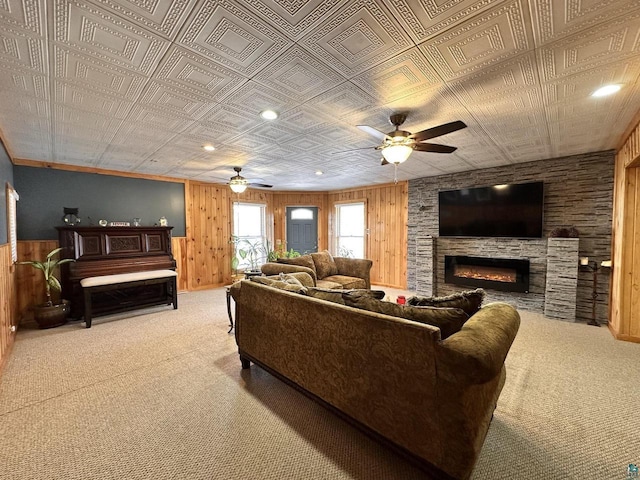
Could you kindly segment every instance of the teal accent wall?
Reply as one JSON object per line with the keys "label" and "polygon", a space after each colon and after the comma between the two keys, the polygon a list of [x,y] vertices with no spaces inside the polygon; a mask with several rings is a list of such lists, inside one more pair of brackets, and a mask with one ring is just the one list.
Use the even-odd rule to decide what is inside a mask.
{"label": "teal accent wall", "polygon": [[140,217],[143,225],[155,225],[161,216],[166,216],[169,225],[174,227],[172,236],[185,236],[185,213],[184,184],[179,182],[170,182],[43,168],[15,166],[13,170],[14,185],[20,196],[17,209],[18,240],[49,240],[59,238],[55,227],[64,225],[63,218],[63,207],[77,207],[79,211],[80,225],[97,225],[100,219],[131,222],[133,218]]}
{"label": "teal accent wall", "polygon": [[15,188],[13,174],[14,167],[10,160],[8,155],[2,143],[0,141],[0,221],[0,244],[5,244],[8,242],[7,227],[7,209],[6,184],[9,183]]}

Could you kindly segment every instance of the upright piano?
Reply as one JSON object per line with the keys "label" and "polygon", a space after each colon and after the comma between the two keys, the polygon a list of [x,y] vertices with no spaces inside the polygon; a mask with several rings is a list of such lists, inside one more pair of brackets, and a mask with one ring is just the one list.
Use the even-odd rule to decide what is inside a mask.
{"label": "upright piano", "polygon": [[[83,278],[106,275],[168,269],[175,270],[176,264],[171,248],[171,231],[173,227],[149,226],[130,227],[114,226],[62,226],[57,228],[59,235],[59,244],[63,249],[60,253],[60,258],[70,258],[76,261],[61,265],[60,277],[62,288],[62,297],[71,301],[71,317],[78,319],[82,317],[84,310],[82,289],[80,282]],[[168,293],[166,284],[155,284],[106,293],[92,300],[92,310],[98,314],[104,314],[131,309],[133,305],[150,305],[166,303]]]}

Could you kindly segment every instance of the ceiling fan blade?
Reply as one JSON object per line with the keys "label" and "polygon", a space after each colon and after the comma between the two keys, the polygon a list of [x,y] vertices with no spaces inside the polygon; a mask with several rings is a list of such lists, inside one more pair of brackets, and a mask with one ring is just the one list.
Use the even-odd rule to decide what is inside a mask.
{"label": "ceiling fan blade", "polygon": [[352,152],[355,151],[363,150],[374,149],[378,147],[376,146],[373,146],[369,147],[365,147],[353,149],[338,151],[340,152],[331,152],[331,155],[335,155]]}
{"label": "ceiling fan blade", "polygon": [[444,153],[451,153],[457,149],[457,147],[455,147],[444,145],[428,143],[419,143],[414,146],[414,150],[419,151],[425,152]]}
{"label": "ceiling fan blade", "polygon": [[430,128],[416,133],[411,136],[418,142],[426,140],[450,133],[454,132],[467,127],[465,123],[461,121],[456,121],[444,124],[439,126]]}
{"label": "ceiling fan blade", "polygon": [[357,125],[357,129],[358,128],[364,132],[382,141],[383,141],[388,138],[389,138],[387,134],[367,125]]}
{"label": "ceiling fan blade", "polygon": [[271,185],[260,183],[251,183],[251,181],[248,185],[259,188],[273,188],[273,186]]}
{"label": "ceiling fan blade", "polygon": [[384,158],[382,158],[381,161],[380,165],[382,166],[390,164],[390,162],[389,162]]}

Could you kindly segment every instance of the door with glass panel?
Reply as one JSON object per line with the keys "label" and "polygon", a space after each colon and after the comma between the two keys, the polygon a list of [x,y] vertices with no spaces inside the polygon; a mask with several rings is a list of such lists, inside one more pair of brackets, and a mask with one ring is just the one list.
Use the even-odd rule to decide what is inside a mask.
{"label": "door with glass panel", "polygon": [[286,225],[287,233],[286,246],[287,250],[293,249],[302,254],[316,252],[318,247],[318,226],[317,222],[318,216],[318,207],[286,207]]}

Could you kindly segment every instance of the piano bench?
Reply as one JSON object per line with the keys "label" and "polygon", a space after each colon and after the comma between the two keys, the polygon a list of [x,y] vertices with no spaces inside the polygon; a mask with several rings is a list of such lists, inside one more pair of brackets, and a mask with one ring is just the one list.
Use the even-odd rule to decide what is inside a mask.
{"label": "piano bench", "polygon": [[[86,327],[90,329],[93,315],[92,306],[92,293],[105,292],[156,284],[166,284],[167,292],[169,292],[168,298],[153,304],[173,304],[173,308],[177,310],[177,273],[172,270],[153,270],[132,273],[118,274],[90,277],[85,278],[79,281],[82,287],[84,299],[84,316]],[[137,308],[143,308],[152,305],[146,304],[130,305],[119,310],[129,310]]]}

